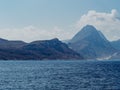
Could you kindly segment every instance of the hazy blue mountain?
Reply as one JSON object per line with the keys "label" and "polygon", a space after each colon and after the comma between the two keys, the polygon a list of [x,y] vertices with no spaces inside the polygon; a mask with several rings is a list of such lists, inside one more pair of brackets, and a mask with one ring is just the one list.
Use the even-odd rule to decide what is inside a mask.
{"label": "hazy blue mountain", "polygon": [[88,59],[101,58],[105,58],[113,54],[114,52],[115,54],[115,49],[112,47],[110,43],[100,31],[96,30],[96,28],[91,25],[88,25],[84,27],[70,40],[70,41],[68,45],[69,45],[70,49],[71,48],[82,55],[83,56]]}
{"label": "hazy blue mountain", "polygon": [[26,43],[21,41],[9,41],[4,39],[0,39],[0,59],[5,60],[35,60],[50,59],[82,59],[84,58],[74,51],[68,47],[68,46],[57,39],[47,40],[39,41],[35,41],[30,43]]}
{"label": "hazy blue mountain", "polygon": [[116,40],[118,41],[112,41],[111,44],[115,49],[120,50],[120,40]]}
{"label": "hazy blue mountain", "polygon": [[26,42],[20,41],[11,41],[4,39],[0,38],[0,48],[3,48],[1,49],[6,48],[19,48],[27,44]]}
{"label": "hazy blue mountain", "polygon": [[120,59],[120,40],[115,40],[117,41],[113,41],[112,40],[111,45],[118,51],[112,55],[111,59]]}

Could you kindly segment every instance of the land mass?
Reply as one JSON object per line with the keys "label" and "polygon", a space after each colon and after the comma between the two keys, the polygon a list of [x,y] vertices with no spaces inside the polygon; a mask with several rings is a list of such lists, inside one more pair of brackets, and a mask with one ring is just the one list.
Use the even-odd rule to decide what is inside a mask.
{"label": "land mass", "polygon": [[41,40],[35,41],[28,43],[21,41],[12,41],[0,38],[0,60],[45,60],[43,59],[50,60],[63,59],[65,60],[70,59],[74,60],[91,59],[120,59],[120,40],[109,42],[111,41],[107,40],[105,36],[98,30],[93,26],[91,25],[87,25],[81,29],[72,39],[68,40],[64,40],[63,42],[56,38],[49,40]]}
{"label": "land mass", "polygon": [[50,40],[34,41],[30,43],[26,43],[22,41],[12,41],[6,40],[1,38],[0,41],[0,60],[40,60],[47,59],[45,60],[49,59],[50,60],[55,59],[53,60],[60,59],[83,59],[83,57],[82,56],[71,49],[64,43],[57,39],[57,38]]}

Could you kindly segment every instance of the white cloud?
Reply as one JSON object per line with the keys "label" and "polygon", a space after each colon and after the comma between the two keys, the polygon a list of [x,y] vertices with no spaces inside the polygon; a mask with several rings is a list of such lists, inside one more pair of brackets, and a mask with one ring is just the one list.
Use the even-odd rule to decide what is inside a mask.
{"label": "white cloud", "polygon": [[99,30],[103,32],[106,37],[110,40],[115,40],[120,39],[120,16],[117,10],[113,9],[110,13],[98,12],[97,12],[93,10],[88,11],[88,13],[83,15],[77,23],[76,27],[80,29],[84,26],[88,24],[93,25]]}
{"label": "white cloud", "polygon": [[23,40],[29,42],[36,40],[42,40],[56,38],[56,37],[60,39],[61,40],[69,39],[73,37],[78,31],[79,30],[84,26],[88,24],[93,25],[99,30],[101,30],[104,34],[109,40],[113,40],[120,39],[120,17],[118,12],[116,11],[118,10],[113,10],[109,13],[99,12],[93,11],[95,10],[90,10],[88,13],[83,15],[77,23],[76,28],[77,26],[77,29],[72,26],[73,27],[66,27],[66,29],[60,28],[57,26],[53,27],[53,28],[48,30],[46,29],[41,29],[37,27],[33,26],[29,26],[21,28],[14,28],[0,29],[0,37],[3,38],[11,40]]}
{"label": "white cloud", "polygon": [[3,38],[10,40],[23,40],[27,42],[30,42],[36,40],[42,40],[56,38],[62,39],[60,40],[67,39],[69,36],[71,39],[71,33],[66,31],[63,29],[61,29],[56,26],[52,29],[50,30],[41,29],[33,26],[30,26],[22,28],[17,29],[19,28],[5,29],[0,29],[0,37]]}

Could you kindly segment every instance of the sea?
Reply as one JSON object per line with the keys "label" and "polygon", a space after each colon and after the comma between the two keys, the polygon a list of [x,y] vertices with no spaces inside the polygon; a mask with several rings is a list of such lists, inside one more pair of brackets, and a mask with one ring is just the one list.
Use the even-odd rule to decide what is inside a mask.
{"label": "sea", "polygon": [[31,60],[25,61],[21,60],[15,61],[12,60],[8,61],[0,61],[0,90],[120,90],[120,60],[105,60],[99,61],[93,60],[89,61],[85,60],[49,60],[37,61]]}

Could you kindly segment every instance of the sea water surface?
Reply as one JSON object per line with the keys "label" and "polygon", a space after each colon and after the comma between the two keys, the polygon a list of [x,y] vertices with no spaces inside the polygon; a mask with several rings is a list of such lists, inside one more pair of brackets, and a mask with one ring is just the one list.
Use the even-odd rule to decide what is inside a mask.
{"label": "sea water surface", "polygon": [[0,90],[120,90],[120,61],[77,61],[76,60],[70,61],[59,60],[57,61],[53,60],[55,61],[0,61]]}

